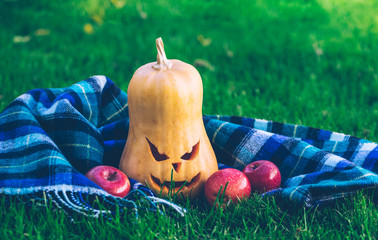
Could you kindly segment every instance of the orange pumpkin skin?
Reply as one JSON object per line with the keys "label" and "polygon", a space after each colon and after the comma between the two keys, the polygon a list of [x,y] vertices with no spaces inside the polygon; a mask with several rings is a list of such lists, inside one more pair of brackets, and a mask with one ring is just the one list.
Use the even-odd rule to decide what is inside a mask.
{"label": "orange pumpkin skin", "polygon": [[166,196],[173,181],[175,186],[172,190],[176,193],[181,187],[180,194],[194,198],[203,192],[204,185],[210,175],[218,170],[216,158],[204,128],[202,116],[202,106],[203,90],[201,77],[195,67],[178,60],[169,60],[172,64],[170,69],[155,69],[156,62],[147,64],[139,68],[134,74],[129,84],[128,91],[129,117],[130,123],[127,141],[120,162],[120,169],[125,172],[127,176],[147,185],[156,193]]}

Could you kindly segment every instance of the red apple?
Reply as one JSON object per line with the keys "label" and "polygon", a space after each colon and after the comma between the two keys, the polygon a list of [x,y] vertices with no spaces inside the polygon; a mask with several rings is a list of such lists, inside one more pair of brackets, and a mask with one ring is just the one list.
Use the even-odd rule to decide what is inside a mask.
{"label": "red apple", "polygon": [[249,164],[243,169],[243,173],[246,175],[250,182],[252,191],[258,192],[259,193],[263,193],[275,189],[279,188],[281,183],[281,175],[279,170],[275,164],[269,161],[265,160],[259,160]]}
{"label": "red apple", "polygon": [[235,202],[240,199],[247,198],[251,195],[251,187],[249,182],[246,176],[240,171],[236,169],[230,168],[226,169],[218,170],[209,177],[205,185],[205,196],[207,201],[211,206],[215,203],[219,190],[220,192],[220,196],[224,193],[224,188],[227,184],[226,190],[224,194],[223,202],[222,206],[224,206],[230,201]]}
{"label": "red apple", "polygon": [[124,198],[130,191],[130,182],[127,176],[120,170],[114,167],[110,166],[105,166],[101,165],[93,168],[86,173],[85,176],[94,182],[98,185],[104,190],[110,194],[114,196]]}

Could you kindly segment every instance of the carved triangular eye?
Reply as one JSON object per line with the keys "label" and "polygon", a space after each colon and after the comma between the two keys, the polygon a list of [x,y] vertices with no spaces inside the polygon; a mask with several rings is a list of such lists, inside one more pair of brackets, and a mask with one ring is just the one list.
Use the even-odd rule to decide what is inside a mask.
{"label": "carved triangular eye", "polygon": [[199,140],[192,148],[191,152],[186,153],[180,157],[182,158],[180,159],[187,160],[192,160],[198,155],[199,151]]}
{"label": "carved triangular eye", "polygon": [[146,139],[149,144],[151,152],[156,161],[163,161],[168,159],[169,157],[165,154],[163,154],[159,153],[159,152],[157,148],[154,144],[152,144],[150,140],[146,137]]}

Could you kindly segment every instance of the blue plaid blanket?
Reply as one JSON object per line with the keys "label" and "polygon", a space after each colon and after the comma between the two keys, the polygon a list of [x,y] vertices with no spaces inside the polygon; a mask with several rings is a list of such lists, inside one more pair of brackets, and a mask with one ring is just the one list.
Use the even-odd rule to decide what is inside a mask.
{"label": "blue plaid blanket", "polygon": [[[121,90],[109,79],[103,76],[96,76],[66,88],[52,89],[37,89],[27,92],[16,99],[0,113],[0,193],[5,196],[19,196],[24,201],[51,201],[68,212],[76,212],[92,216],[97,216],[104,213],[113,213],[118,209],[130,209],[136,213],[140,208],[137,203],[143,202],[144,209],[159,211],[158,205],[163,203],[183,215],[185,210],[172,203],[156,197],[144,186],[132,180],[133,192],[123,199],[112,197],[83,175],[91,168],[98,165],[109,165],[117,167],[128,135],[128,111],[127,94]],[[267,193],[308,206],[322,205],[362,189],[378,187],[378,144],[347,135],[314,128],[243,117],[215,116],[204,116],[204,124],[220,165],[241,169],[248,163],[263,159],[272,161],[279,167],[282,177],[282,188]],[[100,198],[104,200],[108,209],[96,209],[93,201]],[[114,208],[117,204],[125,208]]]}

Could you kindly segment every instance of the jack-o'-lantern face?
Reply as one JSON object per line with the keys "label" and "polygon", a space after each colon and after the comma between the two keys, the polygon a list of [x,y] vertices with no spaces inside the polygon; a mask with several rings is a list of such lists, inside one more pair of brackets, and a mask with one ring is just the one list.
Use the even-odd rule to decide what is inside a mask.
{"label": "jack-o'-lantern face", "polygon": [[[160,141],[150,134],[150,138],[146,137],[135,137],[131,148],[126,144],[125,148],[131,151],[124,150],[122,158],[127,160],[125,165],[119,166],[129,177],[137,180],[151,188],[156,194],[166,196],[169,192],[182,194],[193,198],[201,194],[207,179],[211,174],[217,170],[217,163],[213,164],[208,163],[209,157],[214,152],[210,152],[204,143],[208,140],[206,135],[190,138],[175,139],[174,136],[179,131],[167,131],[164,140]],[[173,143],[167,143],[169,139],[174,139]],[[192,128],[188,128],[186,134],[191,131]],[[131,168],[133,171],[126,170]],[[134,151],[136,155],[133,155]]]}
{"label": "jack-o'-lantern face", "polygon": [[[174,192],[178,192],[181,188],[185,190],[195,188],[200,182],[201,176],[201,172],[194,173],[193,177],[185,176],[185,180],[181,181],[171,181],[173,178],[173,174],[171,179],[161,179],[160,176],[155,176],[152,172],[150,175],[149,183],[152,183],[152,187],[160,192],[168,192],[171,187]],[[182,165],[186,166],[192,164],[188,161],[194,161],[198,157],[199,151],[200,141],[198,141],[192,148],[190,152],[187,152],[182,155],[179,160],[175,161],[170,161],[171,166],[172,165],[171,173],[175,172],[179,176]],[[147,142],[148,142],[151,153],[156,162],[168,161],[171,159],[164,153],[160,153],[156,146],[146,137]]]}
{"label": "jack-o'-lantern face", "polygon": [[202,80],[197,70],[192,66],[177,60],[170,60],[164,59],[155,63],[149,63],[139,68],[134,74],[129,84],[128,91],[129,123],[129,130],[126,144],[121,158],[119,167],[127,176],[147,185],[157,194],[167,195],[170,188],[174,192],[180,191],[184,196],[197,197],[203,189],[206,181],[211,174],[218,170],[218,167],[214,152],[206,133],[202,117]]}

